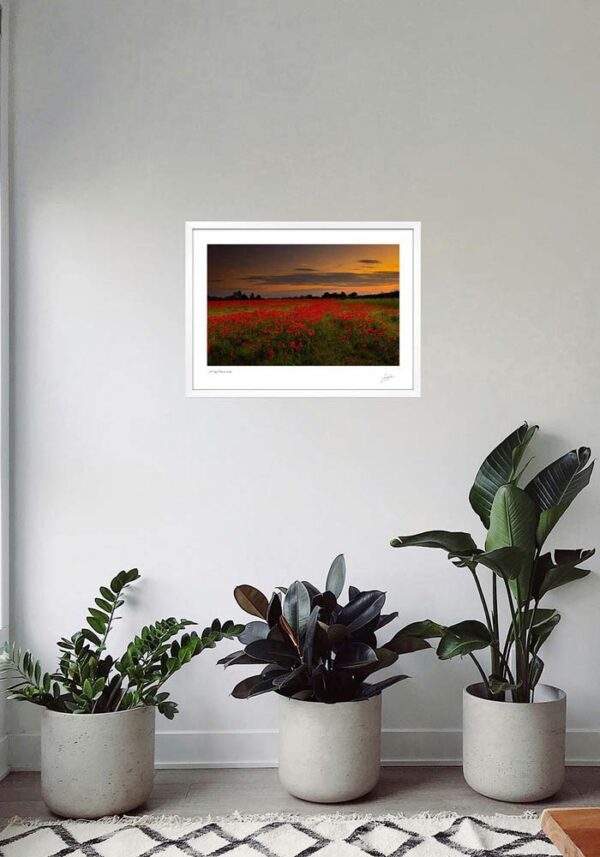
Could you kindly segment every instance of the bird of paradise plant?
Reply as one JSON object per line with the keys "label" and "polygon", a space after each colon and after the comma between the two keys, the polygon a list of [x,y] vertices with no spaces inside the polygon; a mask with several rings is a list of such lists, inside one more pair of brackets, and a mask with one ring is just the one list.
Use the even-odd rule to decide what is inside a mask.
{"label": "bird of paradise plant", "polygon": [[[593,549],[544,550],[546,540],[575,498],[589,483],[594,466],[588,446],[571,450],[541,470],[522,487],[523,475],[531,460],[522,465],[524,455],[538,428],[524,423],[501,442],[486,458],[479,469],[469,495],[470,504],[487,530],[484,549],[479,549],[470,533],[435,530],[392,539],[391,544],[395,548],[415,546],[442,549],[456,567],[465,569],[471,574],[482,606],[484,621],[471,619],[447,626],[428,620],[416,623],[404,631],[424,639],[439,638],[436,655],[443,660],[468,655],[475,663],[489,698],[531,703],[544,667],[539,651],[561,619],[556,609],[540,607],[540,603],[551,590],[587,576],[590,570],[579,567],[595,553]],[[509,609],[508,626],[502,634],[499,602],[502,592]],[[490,673],[486,673],[475,651],[490,650]],[[491,583],[486,594],[482,576],[491,571]]]}

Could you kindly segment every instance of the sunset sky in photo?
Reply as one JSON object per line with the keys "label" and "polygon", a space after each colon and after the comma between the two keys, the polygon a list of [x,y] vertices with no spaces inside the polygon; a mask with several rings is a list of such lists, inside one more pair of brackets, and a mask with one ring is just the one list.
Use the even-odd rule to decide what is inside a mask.
{"label": "sunset sky in photo", "polygon": [[356,292],[360,295],[375,294],[399,290],[399,246],[395,245],[258,245],[209,245],[207,249],[208,296],[225,297],[237,291],[259,294],[264,298],[283,298],[310,294],[318,298],[325,292]]}

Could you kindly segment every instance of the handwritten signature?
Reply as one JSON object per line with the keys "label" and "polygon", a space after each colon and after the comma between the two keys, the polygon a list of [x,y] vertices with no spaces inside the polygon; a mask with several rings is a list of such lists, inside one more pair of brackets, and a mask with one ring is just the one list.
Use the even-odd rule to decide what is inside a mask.
{"label": "handwritten signature", "polygon": [[392,374],[386,373],[380,378],[380,383],[383,384],[389,381],[394,379],[396,376]]}

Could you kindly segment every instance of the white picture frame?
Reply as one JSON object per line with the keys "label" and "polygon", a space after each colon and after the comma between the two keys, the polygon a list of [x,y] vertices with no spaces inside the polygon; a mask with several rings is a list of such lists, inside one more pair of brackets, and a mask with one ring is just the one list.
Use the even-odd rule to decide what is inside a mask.
{"label": "white picture frame", "polygon": [[[185,228],[186,266],[186,395],[192,397],[288,397],[415,397],[420,395],[420,314],[421,226],[420,222],[206,222],[188,221]],[[231,245],[237,245],[336,245],[398,245],[399,266],[399,340],[397,365],[209,365],[208,348],[209,274],[208,254],[210,245]],[[261,307],[276,307],[265,300]]]}

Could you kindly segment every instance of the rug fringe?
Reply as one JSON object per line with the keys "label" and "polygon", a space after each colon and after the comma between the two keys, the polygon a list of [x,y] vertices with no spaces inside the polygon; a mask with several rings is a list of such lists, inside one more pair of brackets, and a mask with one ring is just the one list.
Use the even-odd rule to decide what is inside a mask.
{"label": "rug fringe", "polygon": [[[333,822],[342,820],[368,822],[376,819],[387,820],[401,819],[415,821],[434,821],[453,820],[468,814],[451,811],[434,812],[424,811],[415,814],[395,813],[366,813],[338,811],[334,813],[319,813],[307,815],[296,813],[278,813],[250,814],[237,812],[224,815],[211,815],[191,817],[176,815],[111,816],[98,819],[48,819],[24,818],[16,816],[8,820],[4,827],[15,825],[25,828],[39,826],[56,826],[67,823],[112,825],[124,822],[133,827],[151,824],[156,827],[168,828],[182,825],[220,823],[229,820],[240,822],[262,822],[269,823],[277,821],[311,824],[322,822]],[[540,814],[533,810],[526,810],[521,813],[513,815],[498,813],[483,815],[475,813],[467,815],[485,822],[495,822],[501,819],[537,820]]]}

